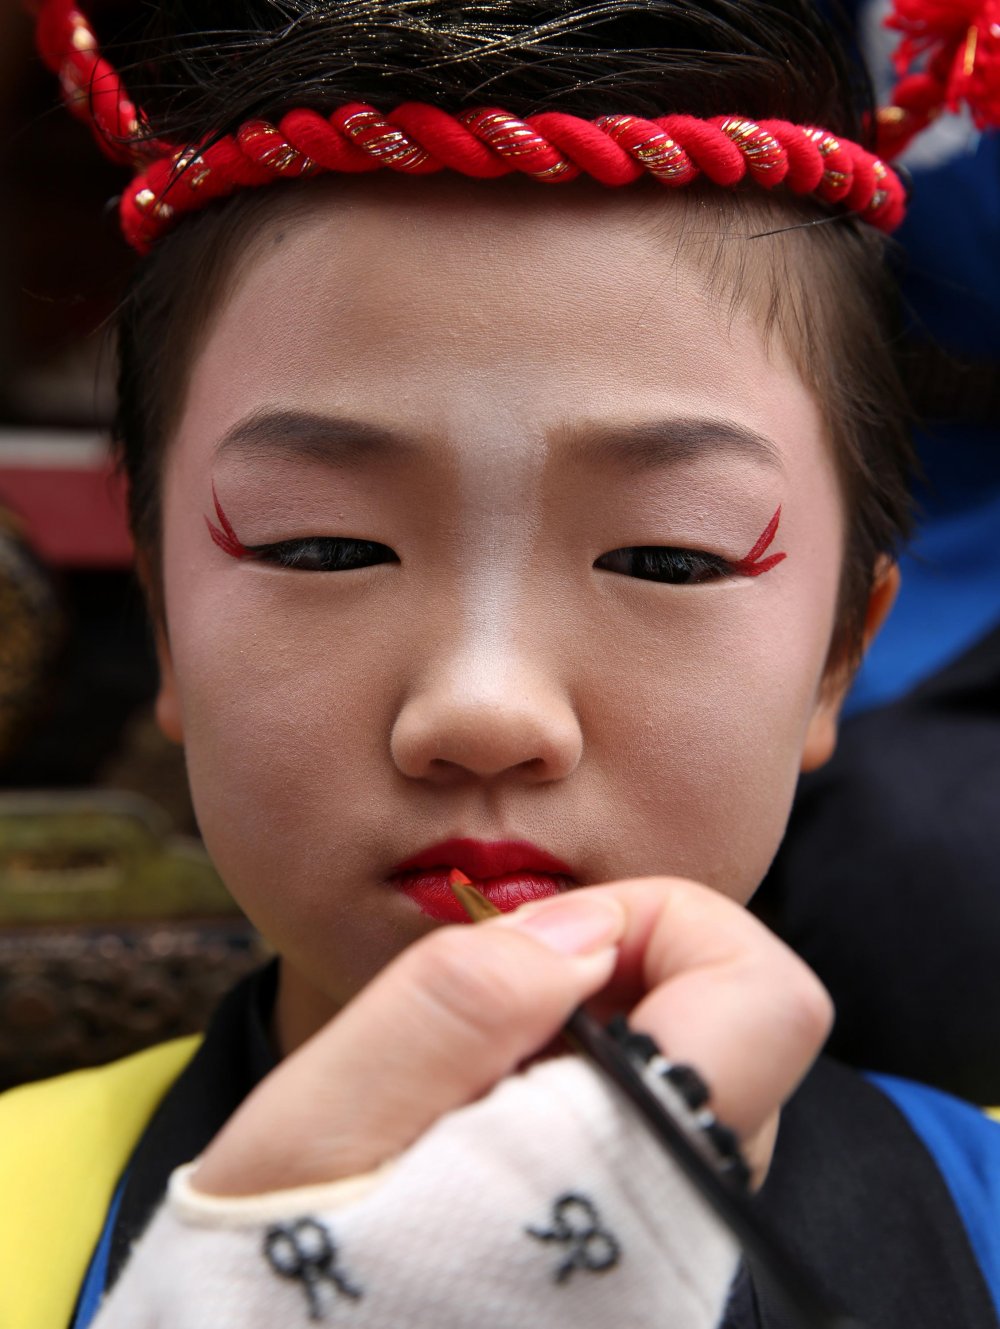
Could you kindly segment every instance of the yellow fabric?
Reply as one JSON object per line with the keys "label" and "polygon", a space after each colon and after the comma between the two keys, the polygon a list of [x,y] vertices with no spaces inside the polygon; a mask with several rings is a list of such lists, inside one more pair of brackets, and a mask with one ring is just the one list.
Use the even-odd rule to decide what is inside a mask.
{"label": "yellow fabric", "polygon": [[0,1094],[0,1329],[66,1329],[119,1175],[159,1101],[192,1056],[201,1039],[191,1037],[168,1042],[105,1067],[81,1071]]}
{"label": "yellow fabric", "polygon": [[992,1107],[985,1110],[988,1116],[999,1123],[1000,1123],[1000,1107]]}

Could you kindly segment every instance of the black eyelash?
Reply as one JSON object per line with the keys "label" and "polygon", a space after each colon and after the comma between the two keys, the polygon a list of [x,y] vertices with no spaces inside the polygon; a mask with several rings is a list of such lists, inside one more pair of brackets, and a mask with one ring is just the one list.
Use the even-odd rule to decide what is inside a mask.
{"label": "black eyelash", "polygon": [[683,549],[653,546],[619,548],[601,556],[595,563],[595,567],[640,579],[655,581],[671,585],[700,584],[733,575],[734,567],[719,556]]}
{"label": "black eyelash", "polygon": [[337,537],[309,537],[301,539],[247,547],[248,554],[257,560],[293,570],[320,572],[343,572],[388,563],[399,563],[398,557],[390,548],[377,542]]}

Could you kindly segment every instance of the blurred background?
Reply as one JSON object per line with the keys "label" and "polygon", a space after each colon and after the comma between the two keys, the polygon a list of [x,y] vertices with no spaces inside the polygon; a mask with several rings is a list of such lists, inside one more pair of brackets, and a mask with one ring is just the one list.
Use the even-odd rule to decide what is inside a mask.
{"label": "blurred background", "polygon": [[113,352],[105,329],[132,261],[117,232],[113,199],[123,179],[60,104],[55,80],[35,56],[30,22],[17,0],[0,0],[0,1086],[114,1058],[149,1043],[197,1028],[222,992],[263,954],[260,943],[232,906],[199,845],[180,750],[161,737],[151,717],[156,674],[144,604],[133,573],[120,484],[108,461],[106,431],[113,407]]}

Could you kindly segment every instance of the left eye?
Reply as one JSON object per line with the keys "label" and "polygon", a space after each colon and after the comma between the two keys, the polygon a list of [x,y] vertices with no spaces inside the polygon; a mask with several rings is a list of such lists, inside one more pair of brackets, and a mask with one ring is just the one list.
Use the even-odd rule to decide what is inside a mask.
{"label": "left eye", "polygon": [[718,556],[677,548],[648,546],[616,549],[598,558],[594,567],[637,578],[675,585],[700,584],[732,575],[732,566]]}
{"label": "left eye", "polygon": [[390,562],[397,563],[399,558],[390,548],[377,542],[331,537],[312,537],[266,545],[249,547],[249,551],[256,560],[270,563],[290,569],[323,572],[343,572]]}

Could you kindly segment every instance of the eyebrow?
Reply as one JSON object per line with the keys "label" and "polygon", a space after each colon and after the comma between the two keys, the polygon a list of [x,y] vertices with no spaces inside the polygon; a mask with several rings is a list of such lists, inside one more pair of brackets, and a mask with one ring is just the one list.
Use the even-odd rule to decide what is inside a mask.
{"label": "eyebrow", "polygon": [[[732,420],[692,417],[675,417],[623,426],[573,425],[561,432],[578,461],[614,465],[637,473],[724,452],[744,456],[775,469],[783,469],[780,451],[772,439]],[[263,410],[252,413],[226,431],[216,445],[215,457],[237,451],[250,460],[285,459],[309,459],[341,467],[397,458],[414,452],[414,441],[393,429],[355,418],[298,410]]]}
{"label": "eyebrow", "polygon": [[335,466],[345,467],[399,456],[413,450],[413,445],[403,435],[383,426],[347,417],[297,410],[262,410],[249,415],[226,431],[215,446],[216,458],[235,451],[251,460],[264,460],[277,458],[317,460]]}
{"label": "eyebrow", "polygon": [[594,428],[586,426],[573,427],[566,435],[580,459],[596,464],[613,464],[631,471],[640,472],[726,452],[748,458],[773,469],[783,470],[782,454],[776,443],[765,435],[731,420],[694,417],[675,417],[622,427],[614,426]]}

